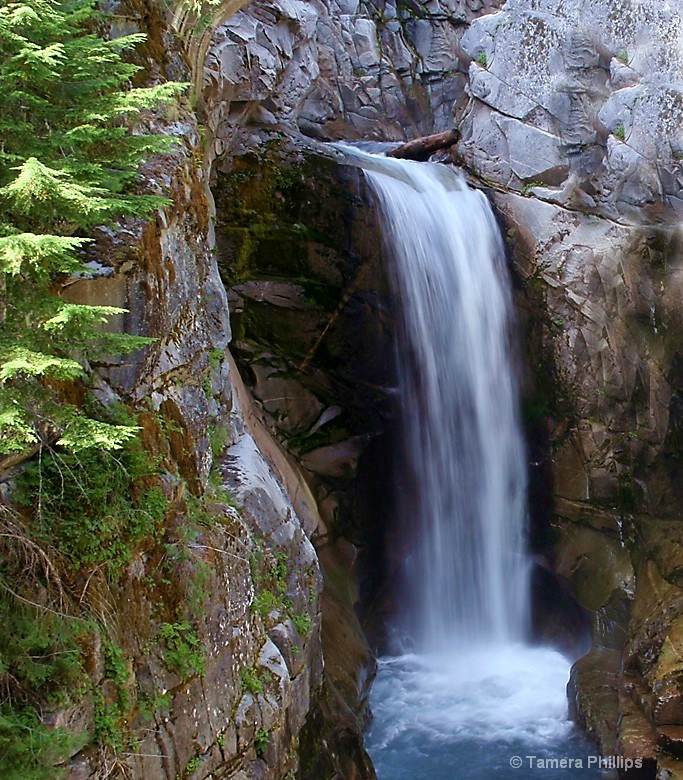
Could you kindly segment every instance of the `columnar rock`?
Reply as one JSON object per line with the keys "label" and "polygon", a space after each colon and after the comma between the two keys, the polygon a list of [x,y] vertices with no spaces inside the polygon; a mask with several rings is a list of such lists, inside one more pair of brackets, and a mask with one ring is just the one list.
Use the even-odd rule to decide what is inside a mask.
{"label": "columnar rock", "polygon": [[230,128],[239,125],[261,128],[290,127],[320,139],[356,138],[388,140],[452,127],[453,103],[463,93],[464,79],[458,56],[460,38],[474,17],[496,10],[501,0],[437,0],[427,3],[398,3],[393,0],[362,2],[355,0],[257,0],[229,20],[215,34],[206,64],[204,97],[208,124],[214,134],[217,156],[221,157],[230,141]]}

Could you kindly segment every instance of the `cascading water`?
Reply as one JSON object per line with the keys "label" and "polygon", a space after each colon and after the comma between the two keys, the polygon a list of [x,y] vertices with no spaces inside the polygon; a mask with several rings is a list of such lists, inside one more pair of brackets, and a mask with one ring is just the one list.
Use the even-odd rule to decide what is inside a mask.
{"label": "cascading water", "polygon": [[485,196],[470,189],[446,166],[400,162],[384,158],[385,172],[366,173],[380,202],[393,276],[403,321],[399,365],[409,480],[415,497],[411,517],[402,519],[417,542],[406,562],[405,580],[410,583],[411,601],[407,628],[417,648],[425,650],[484,640],[501,642],[524,638],[527,628],[529,566],[525,552],[526,502],[525,446],[518,411],[518,393],[510,346],[511,300],[506,277],[502,241]]}
{"label": "cascading water", "polygon": [[[579,749],[566,718],[566,685],[569,663],[557,651],[528,646],[529,562],[525,548],[526,504],[526,461],[511,337],[512,306],[501,238],[487,199],[445,166],[396,160],[342,147],[363,168],[378,201],[391,273],[402,317],[398,356],[406,463],[401,534],[405,551],[402,575],[404,608],[394,629],[398,655],[382,659],[372,695],[374,722],[367,742],[381,780],[521,777],[510,757],[536,754],[571,756]],[[595,772],[574,770],[544,777],[595,777]]]}

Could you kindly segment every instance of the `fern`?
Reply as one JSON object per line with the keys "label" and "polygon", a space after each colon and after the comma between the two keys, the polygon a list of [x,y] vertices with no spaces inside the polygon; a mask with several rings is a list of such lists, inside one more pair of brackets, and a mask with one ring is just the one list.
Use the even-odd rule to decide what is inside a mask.
{"label": "fern", "polygon": [[108,41],[91,32],[100,17],[93,0],[16,0],[0,6],[0,184],[0,454],[19,452],[47,437],[75,450],[93,446],[113,449],[131,437],[128,426],[105,427],[60,404],[65,389],[58,384],[78,382],[87,374],[89,361],[105,354],[120,354],[146,346],[150,339],[102,330],[110,316],[126,312],[122,308],[69,303],[59,296],[60,285],[71,276],[89,274],[81,255],[90,240],[88,229],[122,216],[146,216],[167,203],[162,197],[130,193],[140,163],[152,154],[168,151],[173,139],[130,130],[142,112],[173,100],[184,86],[172,82],[151,88],[129,88],[138,66],[122,61],[121,54],[138,44],[145,36],[131,35]]}

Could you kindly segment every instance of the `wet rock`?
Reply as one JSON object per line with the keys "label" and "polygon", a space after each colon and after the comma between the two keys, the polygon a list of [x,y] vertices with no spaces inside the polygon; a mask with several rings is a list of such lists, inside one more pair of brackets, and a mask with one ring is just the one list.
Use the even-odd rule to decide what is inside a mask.
{"label": "wet rock", "polygon": [[618,650],[595,649],[573,665],[568,686],[569,710],[570,717],[581,725],[589,736],[597,743],[603,755],[615,755],[615,751],[619,713],[619,676],[621,656]]}
{"label": "wet rock", "polygon": [[368,437],[360,436],[313,450],[302,457],[301,462],[303,467],[322,476],[345,479],[350,479],[355,477],[359,459],[368,444]]}
{"label": "wet rock", "polygon": [[292,434],[309,429],[318,419],[323,409],[322,405],[313,394],[306,389],[300,382],[294,379],[277,375],[274,369],[254,364],[253,369],[256,376],[256,381],[253,391],[255,398],[262,402],[264,409],[273,416],[275,426],[287,434]]}

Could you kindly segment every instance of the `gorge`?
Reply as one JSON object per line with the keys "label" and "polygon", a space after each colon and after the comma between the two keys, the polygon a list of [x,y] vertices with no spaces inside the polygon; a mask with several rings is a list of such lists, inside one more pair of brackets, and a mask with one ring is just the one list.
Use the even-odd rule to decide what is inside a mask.
{"label": "gorge", "polygon": [[[76,645],[82,668],[70,691],[32,700],[42,728],[69,736],[68,749],[41,768],[44,777],[217,778],[368,778],[393,776],[392,719],[424,703],[421,722],[435,739],[470,729],[478,746],[504,742],[516,728],[550,755],[598,753],[643,761],[621,777],[675,778],[683,775],[683,582],[681,578],[681,190],[683,33],[679,3],[630,0],[371,0],[262,0],[204,3],[123,0],[104,4],[106,35],[147,34],[131,57],[144,68],[139,83],[189,82],[193,96],[143,117],[148,126],[177,139],[176,147],[142,165],[145,192],[170,198],[150,222],[130,217],[95,231],[96,244],[86,251],[90,276],[55,280],[65,300],[125,307],[107,327],[156,340],[121,359],[103,356],[88,366],[89,391],[108,410],[126,406],[155,465],[131,487],[133,498],[156,486],[163,495],[163,519],[154,535],[138,541],[115,580],[102,569],[59,569],[67,613],[98,622]],[[327,142],[397,142],[456,126],[463,139],[428,163],[400,163],[408,179],[444,189],[444,210],[410,195],[407,209],[451,255],[475,256],[487,283],[463,279],[464,268],[443,268],[402,215],[387,229],[387,190],[402,186],[383,159],[366,178],[357,160]],[[432,285],[426,273],[402,282],[392,276],[398,236],[431,271],[443,273],[450,291],[429,323],[407,292]],[[34,522],[33,508],[13,501],[34,461],[0,462],[3,540]],[[492,522],[476,545],[430,524],[446,506]],[[453,626],[474,640],[454,670],[424,663]],[[495,344],[467,344],[465,311],[476,303],[497,334]],[[455,364],[433,368],[436,384],[410,383],[405,365],[429,367],[431,342],[443,345]],[[52,609],[51,572],[31,558],[40,575],[21,593]],[[563,692],[570,661],[569,709],[592,747],[571,740]],[[486,768],[471,763],[475,777],[504,775],[503,749]],[[479,401],[502,418],[475,426]],[[462,220],[465,235],[455,240],[441,230]],[[473,369],[474,390],[462,389],[463,366]],[[507,686],[531,675],[538,677],[533,690]],[[413,459],[400,457],[403,436],[412,438]],[[50,561],[64,561],[63,550],[50,542]],[[509,674],[492,683],[489,663]],[[454,178],[453,163],[479,194]],[[493,280],[508,273],[511,286],[500,289]],[[534,637],[522,656],[507,652]],[[483,471],[498,481],[477,489]],[[519,320],[515,335],[508,330],[513,308]],[[477,250],[451,251],[476,239]],[[400,569],[410,550],[415,568]]]}

